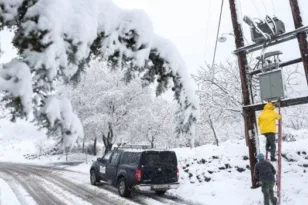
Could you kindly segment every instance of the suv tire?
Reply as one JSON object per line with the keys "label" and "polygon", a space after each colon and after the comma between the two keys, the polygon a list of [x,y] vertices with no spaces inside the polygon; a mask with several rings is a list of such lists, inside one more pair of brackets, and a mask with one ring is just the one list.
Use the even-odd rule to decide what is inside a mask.
{"label": "suv tire", "polygon": [[97,184],[98,186],[99,181],[100,181],[97,177],[95,173],[95,170],[91,170],[90,175],[90,180],[91,184],[96,186]]}
{"label": "suv tire", "polygon": [[122,178],[119,178],[118,183],[118,192],[120,196],[125,197],[129,197],[131,194],[131,192],[128,186],[127,181],[124,177],[120,177]]}
{"label": "suv tire", "polygon": [[154,192],[158,195],[164,195],[166,192],[166,190],[162,191],[158,191],[158,190]]}

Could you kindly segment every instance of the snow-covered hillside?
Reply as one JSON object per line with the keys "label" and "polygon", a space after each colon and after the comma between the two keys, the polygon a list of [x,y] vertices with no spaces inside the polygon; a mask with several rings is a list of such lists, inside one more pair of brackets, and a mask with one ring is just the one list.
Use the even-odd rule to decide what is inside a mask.
{"label": "snow-covered hillside", "polygon": [[[223,204],[234,205],[252,205],[263,204],[263,196],[260,189],[251,189],[251,183],[248,154],[248,148],[245,144],[245,140],[239,141],[230,141],[223,143],[219,147],[212,145],[207,145],[193,149],[183,148],[176,150],[178,157],[179,164],[181,172],[181,182],[182,186],[177,190],[172,193],[185,197],[205,205]],[[283,152],[282,173],[282,205],[297,205],[306,204],[308,200],[308,143],[308,139],[298,139],[294,142],[284,142],[282,146]],[[263,153],[264,145],[264,137],[261,136],[261,150]],[[301,131],[301,135],[306,132]]]}
{"label": "snow-covered hillside", "polygon": [[20,162],[25,161],[24,154],[32,154],[37,153],[37,148],[39,144],[46,143],[46,135],[44,131],[38,131],[36,127],[28,122],[23,120],[18,120],[15,124],[6,119],[1,119],[0,122],[0,161],[9,161]]}

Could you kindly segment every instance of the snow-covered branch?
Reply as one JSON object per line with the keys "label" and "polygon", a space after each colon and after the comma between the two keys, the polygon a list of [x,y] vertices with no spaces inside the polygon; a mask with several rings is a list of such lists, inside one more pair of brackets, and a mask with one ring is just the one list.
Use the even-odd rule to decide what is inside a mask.
{"label": "snow-covered branch", "polygon": [[[63,80],[68,81],[72,79],[78,81],[82,72],[91,59],[97,57],[116,68],[127,66],[126,78],[131,79],[135,72],[145,72],[144,80],[151,84],[155,79],[159,82],[157,88],[157,96],[169,88],[169,83],[172,79],[174,96],[179,105],[177,121],[177,131],[186,133],[193,137],[194,128],[198,115],[198,105],[190,85],[186,65],[175,47],[168,41],[154,34],[151,22],[146,14],[139,10],[123,10],[119,8],[110,0],[34,0],[0,0],[0,24],[8,26],[12,25],[17,27],[13,43],[17,49],[22,60],[30,69],[32,76],[23,76],[24,80],[32,82],[35,101],[34,108],[39,110],[39,105],[44,103],[48,96],[53,94],[57,88],[56,81]],[[23,102],[21,106],[26,106]]]}

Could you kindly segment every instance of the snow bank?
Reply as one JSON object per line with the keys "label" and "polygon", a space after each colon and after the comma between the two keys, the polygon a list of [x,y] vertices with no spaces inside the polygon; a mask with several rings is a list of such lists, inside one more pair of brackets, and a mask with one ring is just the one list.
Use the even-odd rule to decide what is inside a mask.
{"label": "snow bank", "polygon": [[[255,205],[263,203],[263,196],[260,189],[250,189],[251,185],[250,171],[248,153],[248,147],[246,147],[244,139],[241,141],[230,141],[223,143],[219,147],[212,145],[208,145],[192,149],[185,148],[175,149],[178,157],[180,172],[180,179],[181,185],[179,189],[170,191],[169,192],[195,201],[205,205],[219,204],[240,205]],[[305,203],[308,199],[308,191],[307,187],[308,179],[308,151],[307,147],[308,139],[298,139],[298,141],[292,142],[284,142],[282,146],[283,151],[282,174],[282,204],[287,205],[295,205]],[[261,145],[261,151],[264,152],[264,137],[260,135]],[[277,162],[273,165],[277,167]]]}
{"label": "snow bank", "polygon": [[16,205],[20,205],[18,198],[16,196],[10,187],[4,180],[0,178],[0,204],[5,204]]}
{"label": "snow bank", "polygon": [[37,147],[35,143],[39,141],[45,141],[47,140],[45,131],[43,130],[39,131],[37,127],[24,120],[18,120],[14,123],[10,121],[5,119],[1,119],[0,122],[0,161],[22,162],[25,161],[24,154],[37,154]]}

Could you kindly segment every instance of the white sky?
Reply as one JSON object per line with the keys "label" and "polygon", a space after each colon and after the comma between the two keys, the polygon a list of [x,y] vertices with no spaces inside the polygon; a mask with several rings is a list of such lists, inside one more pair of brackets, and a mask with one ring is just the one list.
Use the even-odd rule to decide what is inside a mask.
{"label": "white sky", "polygon": [[[126,9],[142,9],[148,14],[153,23],[156,34],[160,35],[171,40],[179,50],[183,57],[191,73],[195,73],[198,68],[206,62],[211,63],[212,61],[216,36],[220,7],[222,0],[113,0],[120,7]],[[289,3],[289,0],[237,0],[240,4],[241,20],[244,15],[264,19],[266,14],[271,16],[275,15],[286,23],[286,31],[290,31],[294,29],[294,25]],[[216,63],[222,62],[226,59],[231,59],[235,57],[232,52],[235,48],[233,36],[228,36],[228,41],[224,43],[218,43],[218,47],[216,57]],[[300,57],[297,40],[291,41],[268,49],[267,51],[279,49],[283,51],[282,60],[289,60]],[[220,33],[228,33],[233,32],[228,1],[224,0],[222,21]],[[6,52],[0,61],[4,62],[9,60],[14,53],[12,50],[10,43],[11,34],[6,32],[2,32],[1,37],[2,49]],[[299,0],[301,4],[302,15],[304,22],[308,22],[308,0]],[[250,41],[250,32],[247,24],[243,23],[245,37]],[[306,84],[301,89],[306,89]],[[304,81],[304,77],[300,80]]]}
{"label": "white sky", "polygon": [[[222,0],[113,0],[118,6],[127,9],[141,9],[146,11],[153,23],[156,34],[163,36],[171,40],[176,45],[183,57],[191,73],[195,73],[197,69],[207,63],[211,64],[213,56],[220,9]],[[245,14],[254,18],[264,19],[265,15],[276,16],[284,22],[286,27],[287,32],[293,30],[294,26],[289,0],[236,0],[239,2],[240,16],[241,20]],[[281,57],[282,61],[286,61],[300,57],[297,40],[293,40],[271,48],[265,51],[280,50],[284,53]],[[227,35],[228,39],[226,43],[218,43],[216,58],[215,63],[222,62],[227,59],[236,59],[232,52],[235,49],[234,38]],[[233,33],[233,29],[231,19],[228,0],[224,0],[223,12],[220,33]],[[301,8],[303,21],[308,23],[308,0],[299,0]],[[242,27],[244,31],[245,38],[250,42],[250,33],[248,25],[243,22]],[[307,86],[304,77],[298,76],[303,85],[297,89],[307,90]],[[301,69],[303,73],[302,65],[299,63]],[[255,56],[260,55],[256,51]]]}

